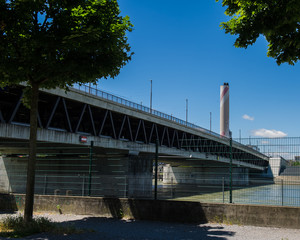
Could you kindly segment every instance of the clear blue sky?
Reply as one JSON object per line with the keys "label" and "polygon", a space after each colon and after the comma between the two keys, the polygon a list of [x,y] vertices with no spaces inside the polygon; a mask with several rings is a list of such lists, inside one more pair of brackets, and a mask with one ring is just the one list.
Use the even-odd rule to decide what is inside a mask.
{"label": "clear blue sky", "polygon": [[114,79],[100,80],[98,88],[149,107],[150,99],[150,79],[153,79],[153,108],[185,120],[186,114],[186,99],[188,99],[188,121],[205,128],[209,129],[210,112],[212,112],[212,130],[219,133],[219,96],[220,86],[225,82],[230,83],[230,128],[234,137],[239,137],[239,129],[243,137],[256,136],[300,136],[300,93],[300,62],[294,66],[286,64],[278,66],[274,59],[266,57],[267,43],[262,37],[252,46],[247,49],[238,49],[233,46],[235,37],[226,34],[219,28],[220,22],[228,20],[221,5],[213,0],[200,1],[196,0],[185,1],[173,0],[123,0],[119,1],[122,15],[129,15],[135,30],[127,35],[134,54],[132,61],[122,69],[120,75]]}

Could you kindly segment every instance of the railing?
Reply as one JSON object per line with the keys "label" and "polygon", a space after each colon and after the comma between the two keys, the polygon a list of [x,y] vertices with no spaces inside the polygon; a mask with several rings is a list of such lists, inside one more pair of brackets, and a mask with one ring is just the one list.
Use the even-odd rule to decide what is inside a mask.
{"label": "railing", "polygon": [[173,121],[181,125],[195,129],[199,131],[219,137],[223,137],[217,133],[214,132],[206,129],[194,124],[175,117],[161,112],[139,104],[133,102],[125,99],[106,92],[100,90],[86,85],[75,85],[77,86],[73,86],[73,88],[92,95],[121,104],[128,107],[147,113],[151,114],[158,117],[172,121]]}
{"label": "railing", "polygon": [[[113,102],[118,103],[131,108],[165,119],[175,122],[180,125],[192,128],[203,133],[203,132],[222,139],[227,139],[228,141],[228,146],[229,144],[229,138],[226,137],[214,132],[194,124],[164,113],[136,103],[114,95],[100,90],[87,85],[75,85],[74,84],[73,89],[102,98]],[[237,140],[232,141],[234,145],[243,147],[253,151],[254,149],[248,146],[244,145]]]}

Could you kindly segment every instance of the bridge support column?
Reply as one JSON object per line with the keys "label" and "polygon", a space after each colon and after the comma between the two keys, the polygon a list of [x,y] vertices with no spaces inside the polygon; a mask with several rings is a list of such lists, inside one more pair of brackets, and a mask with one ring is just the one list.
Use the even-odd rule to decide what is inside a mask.
{"label": "bridge support column", "polygon": [[12,192],[17,193],[24,193],[26,189],[26,187],[24,183],[26,182],[27,162],[27,158],[25,159],[14,157],[6,157],[5,155],[1,155],[3,156],[0,156],[0,192],[4,193],[8,193]]}
{"label": "bridge support column", "polygon": [[[163,184],[192,184],[215,185],[222,185],[224,180],[226,185],[230,184],[229,183],[229,173],[228,168],[224,167],[220,168],[221,167],[191,167],[187,168],[181,167],[173,167],[168,163],[163,170]],[[240,168],[233,168],[232,175],[233,185],[242,185],[246,186],[249,185],[249,172],[247,168],[238,167]]]}
{"label": "bridge support column", "polygon": [[262,175],[271,178],[275,178],[279,176],[283,171],[286,168],[287,162],[284,158],[280,157],[272,157],[274,158],[270,158],[269,163],[268,170],[266,174],[264,174]]}
{"label": "bridge support column", "polygon": [[130,157],[129,155],[128,177],[128,197],[151,198],[152,196],[152,182],[153,160],[153,156],[146,155],[142,156],[135,156],[131,155]]}
{"label": "bridge support column", "polygon": [[153,157],[150,155],[132,155],[130,154],[126,156],[118,157],[116,153],[116,157],[111,156],[104,158],[96,158],[92,161],[95,165],[93,169],[92,187],[91,194],[93,196],[116,197],[121,197],[128,198],[126,197],[137,198],[152,198],[152,171],[153,163],[152,165]]}

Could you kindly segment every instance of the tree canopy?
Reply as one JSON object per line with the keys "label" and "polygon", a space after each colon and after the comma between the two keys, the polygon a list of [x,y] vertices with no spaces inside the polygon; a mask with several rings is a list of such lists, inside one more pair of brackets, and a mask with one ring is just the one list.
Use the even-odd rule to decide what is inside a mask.
{"label": "tree canopy", "polygon": [[58,87],[65,88],[75,83],[83,84],[88,82],[95,83],[100,78],[115,77],[123,66],[131,59],[130,47],[127,41],[126,32],[132,30],[133,26],[127,17],[121,17],[117,0],[0,0],[0,87],[25,82],[28,87],[27,102],[30,108],[30,123],[29,154],[27,172],[26,199],[24,215],[25,221],[29,222],[32,218],[35,175],[37,129],[38,103],[38,94],[39,88],[54,88]]}
{"label": "tree canopy", "polygon": [[131,59],[130,47],[127,42],[126,31],[132,31],[132,25],[127,17],[121,17],[117,0],[9,0],[0,0],[0,77],[2,85],[14,83],[25,82],[29,84],[38,83],[40,87],[52,88],[63,87],[75,83],[94,82],[103,77],[113,77],[117,75],[122,67]]}
{"label": "tree canopy", "polygon": [[226,32],[238,36],[233,46],[237,47],[246,48],[250,45],[254,44],[259,36],[262,34],[269,43],[267,55],[275,59],[278,65],[286,62],[287,63],[293,65],[299,60],[300,56],[300,1],[298,0],[222,0],[222,6],[227,7],[224,13],[230,17],[229,21],[221,23],[221,26]]}

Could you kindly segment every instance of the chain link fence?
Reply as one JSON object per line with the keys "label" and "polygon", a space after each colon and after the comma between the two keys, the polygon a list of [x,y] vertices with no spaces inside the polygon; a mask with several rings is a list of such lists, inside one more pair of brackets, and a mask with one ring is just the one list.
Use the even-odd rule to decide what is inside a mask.
{"label": "chain link fence", "polygon": [[[181,161],[161,161],[159,165],[158,178],[158,198],[161,199],[225,203],[254,204],[292,206],[300,207],[300,138],[259,138],[233,139],[236,141],[269,157],[269,165],[263,171],[253,168],[243,166],[243,162],[248,160],[244,158],[236,158],[233,156],[233,164],[228,163],[226,164],[220,162],[194,159]],[[221,155],[225,153],[211,150],[212,155]],[[217,149],[215,146],[205,146],[207,149],[212,148]]]}
{"label": "chain link fence", "polygon": [[[233,139],[269,157],[269,167],[259,168],[245,164],[249,159],[242,158],[237,152],[229,158],[230,154],[217,151],[218,147],[214,146],[202,146],[209,152],[209,156],[201,158],[170,156],[160,156],[158,147],[157,165],[157,176],[155,169],[155,154],[134,157],[118,152],[103,153],[92,145],[72,146],[53,144],[49,148],[49,143],[39,143],[38,146],[35,187],[35,193],[45,195],[91,196],[95,197],[146,198],[153,198],[170,200],[227,203],[255,204],[293,206],[300,207],[300,138],[248,138],[246,139]],[[0,193],[25,193],[26,185],[28,150],[28,143],[16,142],[2,142],[0,150]]]}

